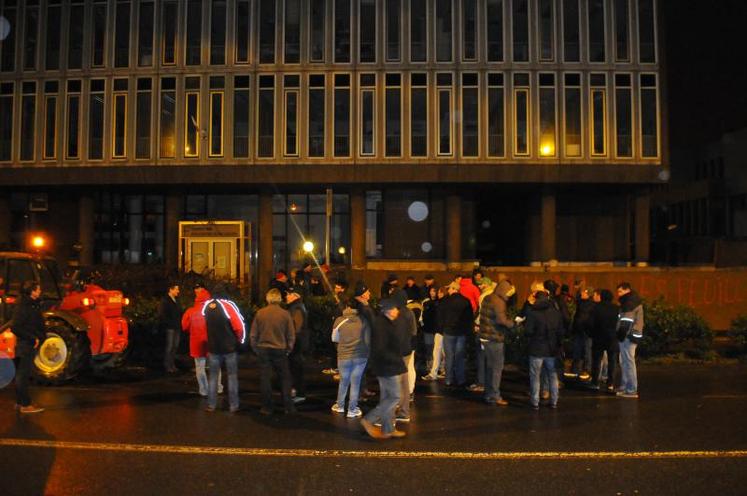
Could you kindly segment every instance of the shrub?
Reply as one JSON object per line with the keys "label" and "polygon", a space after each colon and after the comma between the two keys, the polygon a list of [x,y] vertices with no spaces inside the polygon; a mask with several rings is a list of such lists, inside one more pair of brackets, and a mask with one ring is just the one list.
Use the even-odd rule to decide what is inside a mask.
{"label": "shrub", "polygon": [[731,326],[728,332],[728,336],[732,338],[740,353],[747,353],[747,315],[740,315],[732,321]]}
{"label": "shrub", "polygon": [[705,320],[701,317],[691,308],[680,305],[673,305],[660,298],[650,302],[644,302],[644,317],[645,323],[643,340],[638,349],[641,356],[649,357],[682,353],[692,358],[704,358],[711,349],[713,335]]}

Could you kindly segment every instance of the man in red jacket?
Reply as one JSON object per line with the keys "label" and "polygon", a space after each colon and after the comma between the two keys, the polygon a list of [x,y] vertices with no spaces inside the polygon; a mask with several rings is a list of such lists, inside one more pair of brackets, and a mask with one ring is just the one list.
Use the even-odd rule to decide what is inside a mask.
{"label": "man in red jacket", "polygon": [[[182,317],[182,331],[190,333],[190,355],[194,358],[195,364],[195,370],[199,393],[203,397],[207,397],[208,393],[208,380],[205,370],[208,352],[207,329],[202,309],[207,301],[211,300],[211,294],[201,283],[197,283],[194,287],[195,299],[193,306],[186,310]],[[219,370],[218,383],[218,394],[222,394],[223,389]]]}
{"label": "man in red jacket", "polygon": [[477,312],[479,308],[479,301],[481,294],[480,290],[474,285],[471,278],[467,276],[458,276],[455,280],[459,282],[460,288],[459,293],[470,301],[473,314]]}

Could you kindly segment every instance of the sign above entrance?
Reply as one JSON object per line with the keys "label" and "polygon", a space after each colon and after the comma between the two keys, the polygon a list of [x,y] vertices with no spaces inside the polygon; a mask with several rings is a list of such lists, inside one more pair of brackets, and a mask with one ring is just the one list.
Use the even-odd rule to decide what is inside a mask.
{"label": "sign above entrance", "polygon": [[181,237],[207,237],[211,238],[216,237],[233,237],[240,238],[242,235],[241,225],[236,223],[188,223],[181,223],[180,227],[182,228]]}

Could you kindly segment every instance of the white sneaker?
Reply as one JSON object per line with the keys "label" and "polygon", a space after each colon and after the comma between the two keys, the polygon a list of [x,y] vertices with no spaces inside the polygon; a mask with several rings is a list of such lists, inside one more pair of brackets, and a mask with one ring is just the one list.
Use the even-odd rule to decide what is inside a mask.
{"label": "white sneaker", "polygon": [[362,413],[361,408],[357,407],[351,410],[348,410],[347,414],[347,418],[353,418],[362,417]]}
{"label": "white sneaker", "polygon": [[334,403],[331,408],[331,411],[335,413],[341,413],[339,414],[345,413],[345,409],[337,404],[338,403]]}

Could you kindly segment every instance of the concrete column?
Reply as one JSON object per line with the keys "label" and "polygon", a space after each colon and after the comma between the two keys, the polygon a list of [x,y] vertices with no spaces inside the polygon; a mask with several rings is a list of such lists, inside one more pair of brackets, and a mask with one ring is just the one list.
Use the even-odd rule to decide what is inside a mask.
{"label": "concrete column", "polygon": [[258,297],[262,299],[269,286],[272,277],[273,263],[273,244],[272,239],[273,231],[272,204],[272,194],[263,192],[259,196],[258,257]]}
{"label": "concrete column", "polygon": [[366,255],[365,251],[366,229],[365,192],[361,189],[356,189],[351,192],[350,201],[350,228],[351,238],[350,255],[351,269],[366,269]]}
{"label": "concrete column", "polygon": [[541,206],[541,254],[543,262],[557,259],[556,242],[556,196],[554,192],[550,191],[546,191],[542,193]]}
{"label": "concrete column", "polygon": [[9,249],[11,241],[11,224],[12,218],[10,208],[10,203],[6,195],[0,195],[0,249]]}
{"label": "concrete column", "polygon": [[457,194],[452,194],[447,197],[446,213],[447,217],[446,222],[446,226],[447,260],[447,264],[456,264],[462,262],[461,235],[461,225],[462,221],[461,216],[461,196]]}
{"label": "concrete column", "polygon": [[93,264],[94,260],[94,242],[95,238],[94,219],[94,211],[95,207],[93,197],[85,195],[80,197],[78,202],[79,210],[79,222],[78,242],[81,246],[81,250],[79,256],[80,266],[89,266]]}
{"label": "concrete column", "polygon": [[179,261],[179,223],[183,198],[182,195],[170,193],[166,196],[165,213],[165,233],[164,260],[167,267],[173,269],[177,268]]}
{"label": "concrete column", "polygon": [[635,263],[642,263],[648,262],[650,258],[650,197],[646,195],[635,197]]}

